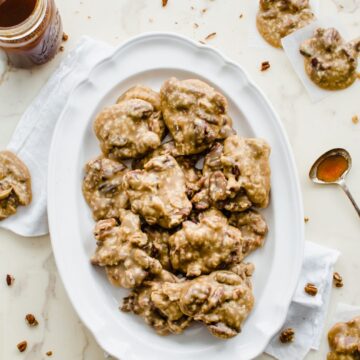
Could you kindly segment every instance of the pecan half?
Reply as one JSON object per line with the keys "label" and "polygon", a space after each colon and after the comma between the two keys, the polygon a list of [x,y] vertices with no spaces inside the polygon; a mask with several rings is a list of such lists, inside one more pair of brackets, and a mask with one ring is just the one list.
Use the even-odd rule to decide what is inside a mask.
{"label": "pecan half", "polygon": [[304,289],[306,293],[312,296],[316,296],[318,291],[317,287],[313,284],[312,283],[308,283],[308,285],[307,283]]}
{"label": "pecan half", "polygon": [[12,275],[8,274],[6,276],[6,282],[9,287],[12,286],[15,280],[15,279]]}
{"label": "pecan half", "polygon": [[265,71],[269,69],[270,68],[270,64],[269,61],[265,61],[261,63],[261,71]]}
{"label": "pecan half", "polygon": [[46,351],[46,356],[50,357],[51,355],[52,357],[53,353],[52,351],[48,351],[47,353]]}
{"label": "pecan half", "polygon": [[25,317],[26,322],[27,322],[30,327],[34,327],[38,325],[38,322],[33,314],[27,314]]}
{"label": "pecan half", "polygon": [[294,341],[295,336],[295,332],[294,329],[290,328],[285,328],[280,334],[279,339],[281,343],[288,343]]}
{"label": "pecan half", "polygon": [[18,347],[19,352],[24,352],[26,350],[27,346],[27,341],[23,341],[17,344],[17,349]]}
{"label": "pecan half", "polygon": [[333,280],[335,287],[339,288],[342,287],[343,287],[343,280],[341,276],[338,272],[334,272],[333,276]]}

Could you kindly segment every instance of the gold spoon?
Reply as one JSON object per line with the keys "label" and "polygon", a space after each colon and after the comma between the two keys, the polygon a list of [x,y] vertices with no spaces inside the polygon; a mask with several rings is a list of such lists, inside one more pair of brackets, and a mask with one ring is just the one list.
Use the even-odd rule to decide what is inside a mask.
{"label": "gold spoon", "polygon": [[352,160],[350,155],[345,149],[339,148],[334,149],[330,150],[325,153],[317,159],[311,168],[309,174],[310,179],[315,183],[320,184],[335,184],[340,186],[346,194],[350,200],[357,212],[360,218],[360,208],[356,203],[347,186],[345,182],[345,178],[351,168]]}

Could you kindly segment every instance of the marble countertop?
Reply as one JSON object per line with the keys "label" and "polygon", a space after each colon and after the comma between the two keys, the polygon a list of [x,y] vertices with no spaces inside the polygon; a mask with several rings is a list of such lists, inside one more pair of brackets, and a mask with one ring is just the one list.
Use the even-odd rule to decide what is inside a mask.
{"label": "marble countertop", "polygon": [[[344,288],[333,290],[325,329],[330,326],[333,313],[338,302],[360,305],[360,268],[359,263],[360,241],[360,221],[350,203],[339,188],[314,186],[307,178],[309,168],[316,157],[328,149],[335,147],[345,147],[353,156],[353,168],[348,177],[348,184],[355,198],[360,202],[360,124],[352,123],[352,117],[360,114],[360,80],[348,90],[335,93],[318,103],[312,103],[283,52],[270,47],[260,48],[249,47],[248,36],[251,20],[251,1],[225,0],[169,0],[167,8],[161,8],[161,0],[109,0],[105,1],[81,0],[57,0],[69,40],[64,44],[65,48],[50,64],[31,70],[17,70],[8,65],[0,53],[0,148],[5,148],[21,115],[68,51],[73,48],[80,37],[85,34],[115,45],[131,36],[147,31],[171,31],[180,33],[197,40],[203,40],[209,33],[216,32],[217,36],[208,42],[242,65],[270,99],[281,118],[287,131],[295,156],[303,195],[305,214],[309,219],[306,225],[306,239],[338,249],[342,253],[335,269],[344,277]],[[6,231],[0,230],[0,305],[0,359],[9,360],[18,359],[33,360],[46,359],[46,351],[53,351],[52,359],[63,360],[98,360],[103,358],[103,353],[76,315],[69,301],[57,272],[48,236],[37,238],[22,238]],[[321,0],[320,14],[339,17],[352,36],[360,34],[360,2],[356,0],[337,0],[340,6],[329,0]],[[306,359],[324,359],[328,350],[325,331],[320,351],[310,353]],[[33,313],[39,320],[39,327],[33,330],[25,324],[24,318],[27,313]],[[23,340],[28,340],[28,350],[21,355],[15,345]],[[16,278],[13,288],[6,287],[5,278],[8,273]],[[264,73],[259,70],[261,62],[266,60],[270,62],[271,68]],[[265,354],[257,360],[269,358]]]}

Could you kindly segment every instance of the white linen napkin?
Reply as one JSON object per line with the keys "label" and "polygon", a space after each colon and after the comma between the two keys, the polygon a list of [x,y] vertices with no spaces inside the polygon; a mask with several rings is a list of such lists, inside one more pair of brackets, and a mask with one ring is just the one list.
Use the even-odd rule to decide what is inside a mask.
{"label": "white linen napkin", "polygon": [[[287,318],[280,332],[276,334],[269,344],[266,349],[266,353],[280,360],[302,360],[311,349],[318,350],[324,325],[324,321],[327,313],[329,300],[332,287],[333,273],[334,266],[340,253],[336,250],[331,249],[308,241],[305,246],[304,260],[297,288],[288,312]],[[279,340],[279,333],[286,328],[293,328],[295,332],[295,340],[287,344],[282,344]],[[318,294],[314,297],[305,293],[304,288],[307,283],[313,283],[318,289]]]}
{"label": "white linen napkin", "polygon": [[[18,213],[4,221],[0,222],[0,227],[10,230],[22,236],[40,236],[48,233],[47,212],[46,204],[47,200],[46,186],[47,182],[48,155],[52,136],[56,123],[62,111],[71,92],[77,84],[87,77],[94,65],[112,53],[113,48],[106,44],[87,38],[83,37],[78,45],[63,61],[25,113],[19,123],[7,148],[16,153],[27,165],[32,175],[33,189],[33,200],[31,206],[19,208]],[[279,343],[277,334],[267,348],[266,352],[281,360],[301,360],[311,348],[316,349],[318,348],[331,289],[333,267],[339,254],[338,252],[307,241],[305,249],[305,256],[300,280],[284,326],[294,328],[296,332],[296,338],[293,343],[284,345]],[[314,283],[320,290],[315,298],[304,293],[304,285],[309,282]]]}
{"label": "white linen napkin", "polygon": [[55,126],[71,92],[80,81],[86,78],[94,65],[114,51],[110,45],[83,36],[76,48],[69,53],[21,118],[9,144],[7,149],[15,153],[27,166],[31,174],[33,197],[31,204],[26,207],[18,207],[18,213],[0,222],[0,226],[22,236],[32,237],[44,235],[49,233],[47,215],[47,184],[48,156],[53,133]]}

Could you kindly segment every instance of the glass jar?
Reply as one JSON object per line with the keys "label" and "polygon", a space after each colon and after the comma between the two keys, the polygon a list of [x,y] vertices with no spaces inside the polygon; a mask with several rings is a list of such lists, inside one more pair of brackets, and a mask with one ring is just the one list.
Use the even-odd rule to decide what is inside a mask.
{"label": "glass jar", "polygon": [[61,19],[59,13],[53,0],[0,0],[0,46],[8,55],[9,59],[14,66],[19,67],[26,68],[45,63],[52,59],[58,51],[63,36]]}

